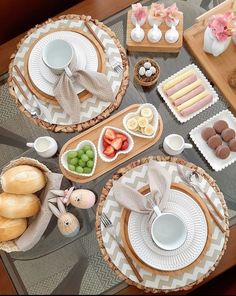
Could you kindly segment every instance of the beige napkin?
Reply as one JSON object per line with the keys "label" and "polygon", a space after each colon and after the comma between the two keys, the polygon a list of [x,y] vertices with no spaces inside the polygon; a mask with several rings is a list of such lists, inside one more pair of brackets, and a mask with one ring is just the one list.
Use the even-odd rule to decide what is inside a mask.
{"label": "beige napkin", "polygon": [[50,191],[60,188],[61,183],[63,176],[62,174],[47,172],[47,183],[46,187],[41,194],[40,199],[41,203],[41,207],[40,211],[36,217],[30,220],[28,228],[26,230],[15,242],[18,247],[20,251],[26,251],[30,249],[36,245],[42,236],[46,229],[49,223],[52,216],[52,212],[50,210],[48,206],[48,199],[49,199],[55,196]]}
{"label": "beige napkin", "polygon": [[80,122],[80,102],[79,98],[74,89],[72,81],[75,81],[79,84],[90,93],[95,96],[100,100],[110,102],[114,101],[114,95],[111,87],[107,78],[105,74],[87,70],[86,71],[77,69],[76,66],[77,64],[75,55],[69,67],[73,75],[71,78],[67,75],[65,70],[61,75],[54,89],[54,93],[55,97],[60,105],[63,109],[71,118],[74,123]]}
{"label": "beige napkin", "polygon": [[[157,161],[151,160],[148,165],[148,178],[150,189],[151,195],[154,202],[159,207],[161,211],[166,207],[168,199],[170,195],[171,176],[169,174],[166,169],[159,165]],[[135,189],[134,189],[129,186],[118,181],[114,181],[113,184],[113,190],[116,201],[126,208],[130,209],[131,211],[135,211],[140,213],[149,214],[151,215],[153,211],[152,205],[147,198],[146,198],[140,193]]]}

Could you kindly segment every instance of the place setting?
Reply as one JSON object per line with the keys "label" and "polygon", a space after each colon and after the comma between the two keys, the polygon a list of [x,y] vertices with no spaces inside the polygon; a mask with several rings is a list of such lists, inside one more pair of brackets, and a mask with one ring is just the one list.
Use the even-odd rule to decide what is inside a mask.
{"label": "place setting", "polygon": [[69,132],[76,130],[82,130],[97,123],[99,114],[105,119],[120,104],[128,83],[128,61],[124,50],[113,32],[104,25],[89,17],[81,16],[66,16],[53,21],[49,20],[28,33],[22,40],[18,50],[12,58],[9,70],[9,91],[16,98],[19,108],[36,123],[50,130]]}
{"label": "place setting", "polygon": [[[128,283],[148,292],[178,291],[183,288],[188,289],[201,282],[215,267],[224,253],[229,234],[229,226],[227,210],[223,196],[215,182],[205,171],[193,164],[173,157],[155,156],[138,160],[119,170],[105,185],[103,189],[97,211],[96,227],[98,240],[104,259],[115,272]],[[107,220],[113,225],[112,235],[108,229]]]}

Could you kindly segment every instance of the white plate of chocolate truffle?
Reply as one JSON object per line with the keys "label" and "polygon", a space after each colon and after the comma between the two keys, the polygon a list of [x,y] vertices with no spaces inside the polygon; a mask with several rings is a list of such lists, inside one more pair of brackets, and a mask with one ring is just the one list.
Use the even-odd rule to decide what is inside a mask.
{"label": "white plate of chocolate truffle", "polygon": [[190,131],[190,136],[193,141],[199,150],[210,165],[215,171],[220,171],[228,166],[233,163],[236,159],[236,119],[232,113],[228,110],[223,110],[221,112],[204,122],[202,124]]}

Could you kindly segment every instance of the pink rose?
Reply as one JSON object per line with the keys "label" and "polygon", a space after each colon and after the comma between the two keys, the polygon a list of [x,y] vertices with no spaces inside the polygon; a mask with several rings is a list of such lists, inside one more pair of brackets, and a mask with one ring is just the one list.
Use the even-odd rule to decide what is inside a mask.
{"label": "pink rose", "polygon": [[144,7],[139,3],[135,4],[132,4],[132,8],[133,14],[135,17],[137,21],[141,21],[142,19],[147,17],[147,7]]}
{"label": "pink rose", "polygon": [[167,20],[167,21],[171,21],[175,20],[176,17],[178,13],[178,9],[176,3],[173,3],[172,5],[166,8],[165,12],[165,16]]}
{"label": "pink rose", "polygon": [[216,38],[220,41],[225,41],[229,35],[230,36],[232,33],[232,32],[230,28],[231,24],[230,26],[231,21],[235,18],[233,13],[229,11],[223,14],[212,15],[209,19],[208,22],[208,27],[211,28],[212,32]]}

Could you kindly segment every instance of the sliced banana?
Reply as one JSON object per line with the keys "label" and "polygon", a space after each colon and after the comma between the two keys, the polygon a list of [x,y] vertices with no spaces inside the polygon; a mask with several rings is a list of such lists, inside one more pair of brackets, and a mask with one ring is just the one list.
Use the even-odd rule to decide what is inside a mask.
{"label": "sliced banana", "polygon": [[145,127],[144,128],[143,133],[148,136],[150,136],[154,134],[154,129],[152,125],[149,124]]}
{"label": "sliced banana", "polygon": [[127,120],[127,125],[128,129],[133,130],[137,130],[139,126],[138,125],[138,120],[134,117],[130,118]]}
{"label": "sliced banana", "polygon": [[147,117],[148,118],[152,116],[153,116],[153,112],[152,112],[151,108],[147,107],[145,107],[141,109],[141,116],[143,117]]}
{"label": "sliced banana", "polygon": [[140,132],[143,134],[146,134],[144,132],[145,126],[144,128],[140,128]]}
{"label": "sliced banana", "polygon": [[148,119],[145,117],[140,116],[138,119],[138,124],[140,128],[146,127],[148,124]]}

